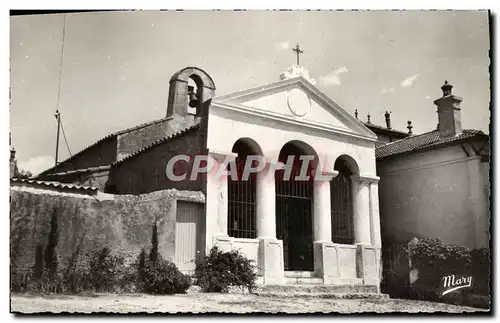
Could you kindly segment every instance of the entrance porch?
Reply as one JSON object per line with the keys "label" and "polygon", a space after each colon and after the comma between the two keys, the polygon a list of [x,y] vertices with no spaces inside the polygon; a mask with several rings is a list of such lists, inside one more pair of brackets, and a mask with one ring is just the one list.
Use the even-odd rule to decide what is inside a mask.
{"label": "entrance porch", "polygon": [[[291,180],[283,181],[284,164],[289,156],[310,155],[318,157],[312,148],[304,144],[288,143],[282,147],[277,164],[268,163],[265,169],[257,173],[255,178],[248,181],[217,180],[208,176],[208,188],[213,188],[221,202],[227,206],[218,212],[221,232],[212,236],[211,245],[217,245],[223,250],[239,250],[255,261],[258,268],[259,283],[266,285],[291,284],[362,285],[380,286],[381,249],[378,213],[378,177],[361,175],[356,162],[348,156],[343,155],[338,157],[333,171],[323,173],[322,178],[305,181],[295,181],[293,175],[293,169],[302,169],[302,163],[293,167]],[[229,156],[244,164],[248,155],[261,154],[259,147],[253,142],[247,140],[245,145],[238,141],[233,152],[225,154],[218,153],[211,155],[222,163]]]}

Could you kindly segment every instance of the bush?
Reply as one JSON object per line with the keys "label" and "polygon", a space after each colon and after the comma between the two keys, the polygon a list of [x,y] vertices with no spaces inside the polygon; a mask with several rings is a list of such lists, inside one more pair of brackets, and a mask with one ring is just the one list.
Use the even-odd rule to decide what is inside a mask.
{"label": "bush", "polygon": [[[487,248],[477,249],[470,249],[462,246],[454,245],[443,245],[439,239],[420,239],[412,250],[412,265],[419,271],[419,278],[413,288],[422,299],[437,300],[455,303],[460,303],[465,294],[472,294],[489,295],[490,262],[489,251]],[[444,297],[438,295],[431,297],[426,293],[419,291],[426,288],[435,290],[443,286],[443,277],[451,274],[470,276],[474,277],[472,287],[449,295]]]}
{"label": "bush", "polygon": [[158,251],[158,235],[156,223],[153,227],[152,238],[152,246],[148,258],[143,248],[138,258],[133,264],[127,264],[123,254],[115,254],[107,247],[100,248],[80,256],[81,244],[85,234],[81,238],[65,269],[60,268],[56,252],[58,239],[57,216],[55,212],[51,219],[51,227],[45,252],[41,243],[36,246],[33,266],[28,269],[18,268],[11,263],[10,275],[11,279],[11,291],[16,292],[68,293],[91,292],[133,292],[140,291],[153,294],[164,294],[185,293],[191,284],[191,278],[181,273],[173,263],[163,259]]}
{"label": "bush", "polygon": [[491,261],[489,251],[489,249],[485,248],[479,249],[473,249],[471,252],[471,260],[472,258],[471,266],[471,274],[476,277],[475,282],[473,285],[473,291],[478,294],[483,295],[490,295],[490,283],[489,279],[477,279],[477,277],[481,277],[485,278],[487,277],[491,277]]}
{"label": "bush", "polygon": [[100,250],[95,251],[90,255],[89,265],[88,280],[95,290],[97,292],[115,292],[123,279],[124,256],[118,255],[112,255],[110,248],[105,247]]}
{"label": "bush", "polygon": [[150,261],[155,262],[158,258],[158,237],[157,226],[156,222],[153,226],[152,237],[152,241],[151,239],[152,246],[150,251],[150,255],[149,257]]}
{"label": "bush", "polygon": [[155,261],[145,261],[144,266],[139,272],[140,288],[143,292],[151,294],[166,294],[185,293],[191,284],[191,280],[189,276],[181,273],[174,263],[165,260],[160,258]]}
{"label": "bush", "polygon": [[49,234],[48,241],[45,252],[45,267],[49,275],[56,275],[58,268],[58,261],[56,251],[58,240],[58,232],[57,213],[55,209],[51,217],[50,226],[50,230]]}
{"label": "bush", "polygon": [[198,265],[195,276],[197,280],[197,284],[201,287],[204,292],[221,292],[225,293],[229,292],[229,286],[247,287],[250,292],[256,287],[256,270],[252,260],[248,259],[238,251],[222,252],[216,245],[210,251],[209,255],[205,256],[205,260],[203,264]]}
{"label": "bush", "polygon": [[156,222],[153,226],[151,243],[152,245],[148,259],[146,259],[146,253],[144,249],[142,249],[137,261],[137,281],[138,289],[146,293],[153,294],[165,294],[186,293],[191,284],[191,280],[190,277],[180,272],[175,264],[162,258],[158,251],[158,236]]}
{"label": "bush", "polygon": [[452,274],[465,274],[470,272],[470,266],[472,261],[471,256],[471,250],[465,247],[456,245],[445,245],[438,239],[420,239],[412,249],[412,266],[418,269],[419,275],[418,284],[432,286],[436,287],[441,285],[441,281],[444,276]]}

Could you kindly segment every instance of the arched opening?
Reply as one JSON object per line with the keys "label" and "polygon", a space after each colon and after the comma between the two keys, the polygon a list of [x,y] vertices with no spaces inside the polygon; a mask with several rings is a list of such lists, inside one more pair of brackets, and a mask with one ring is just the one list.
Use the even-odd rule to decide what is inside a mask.
{"label": "arched opening", "polygon": [[[261,155],[260,148],[256,142],[248,138],[244,138],[237,140],[231,151],[237,154],[236,162],[237,178],[228,177],[228,236],[238,238],[250,238],[252,239],[257,237],[256,222],[256,173],[250,173],[248,178],[243,178],[244,172],[244,168],[248,156],[253,155]],[[257,161],[253,161],[252,166],[255,168]],[[229,163],[228,167],[232,166]]]}
{"label": "arched opening", "polygon": [[342,244],[354,244],[354,225],[353,221],[354,213],[354,206],[353,189],[352,176],[359,173],[358,167],[355,161],[350,156],[342,155],[335,160],[334,169],[339,172],[338,176],[332,179],[330,183],[331,199],[331,206],[332,242]]}
{"label": "arched opening", "polygon": [[[276,190],[276,234],[277,238],[283,241],[284,263],[285,270],[290,271],[300,270],[303,271],[314,271],[313,252],[313,203],[314,199],[313,186],[313,170],[317,163],[317,156],[313,149],[304,143],[298,142],[289,142],[282,147],[279,156],[279,161],[288,165],[283,169],[275,172]],[[300,157],[305,155],[314,156],[314,160],[300,159]],[[300,174],[304,163],[308,163],[307,172]],[[286,163],[293,155],[293,162],[291,167]],[[304,175],[308,175],[310,177],[306,180]]]}
{"label": "arched opening", "polygon": [[198,91],[198,87],[195,81],[190,77],[188,80],[188,104],[186,108],[189,115],[195,115],[197,114],[197,110],[198,102],[197,103],[198,97],[197,98]]}
{"label": "arched opening", "polygon": [[178,71],[171,77],[170,82],[169,95],[167,105],[167,118],[175,114],[182,116],[191,115],[202,116],[210,104],[211,100],[215,95],[215,85],[211,77],[204,71],[195,67],[187,67]]}
{"label": "arched opening", "polygon": [[187,114],[192,115],[199,116],[201,107],[203,91],[203,83],[200,77],[193,73],[188,79],[188,90],[187,97],[188,95],[187,104],[186,110],[187,108]]}

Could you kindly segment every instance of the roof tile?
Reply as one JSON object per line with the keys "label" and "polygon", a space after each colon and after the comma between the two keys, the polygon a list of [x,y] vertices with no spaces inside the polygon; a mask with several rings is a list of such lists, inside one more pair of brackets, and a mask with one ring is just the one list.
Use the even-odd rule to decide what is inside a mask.
{"label": "roof tile", "polygon": [[434,146],[477,136],[486,136],[481,130],[465,129],[459,134],[453,137],[440,139],[439,130],[436,130],[418,135],[415,135],[383,145],[376,148],[376,158],[379,159],[391,156],[414,151]]}
{"label": "roof tile", "polygon": [[33,184],[41,186],[66,189],[84,191],[91,192],[95,192],[99,190],[95,187],[78,185],[76,184],[67,183],[63,183],[52,181],[43,181],[27,179],[13,178],[9,180],[14,183],[22,183]]}
{"label": "roof tile", "polygon": [[164,142],[181,136],[188,132],[193,130],[199,128],[199,123],[181,130],[171,135],[157,140],[146,146],[123,158],[113,163],[112,166],[114,166],[122,163],[127,160],[132,158]]}

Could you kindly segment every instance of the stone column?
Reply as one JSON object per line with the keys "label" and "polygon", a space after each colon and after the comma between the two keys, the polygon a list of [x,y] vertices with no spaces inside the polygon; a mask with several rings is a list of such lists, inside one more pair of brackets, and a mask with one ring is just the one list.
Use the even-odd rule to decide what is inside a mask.
{"label": "stone column", "polygon": [[332,236],[331,225],[331,205],[330,182],[334,177],[338,175],[337,171],[326,174],[321,174],[320,178],[315,178],[313,190],[314,190],[313,224],[314,232],[314,269],[316,277],[323,277],[325,282],[328,283],[328,280],[334,276],[338,276],[337,263],[337,253],[331,240]]}
{"label": "stone column", "polygon": [[227,233],[228,213],[228,177],[225,173],[224,170],[228,162],[236,160],[237,154],[230,152],[211,151],[208,155],[214,159],[214,166],[207,176],[206,216],[205,228],[206,232],[206,247],[207,253],[215,244],[223,251],[231,251],[231,242]]}
{"label": "stone column", "polygon": [[275,205],[276,200],[275,191],[275,182],[274,171],[278,165],[268,164],[267,164],[265,169],[257,173],[256,200],[257,232],[258,238],[276,238],[276,228]]}
{"label": "stone column", "polygon": [[363,284],[368,285],[375,285],[379,289],[380,280],[379,276],[380,266],[380,223],[378,213],[378,182],[379,178],[375,176],[366,176],[361,175],[353,178],[354,217],[355,241],[357,248],[356,266],[357,268],[357,277],[363,279]]}
{"label": "stone column", "polygon": [[355,243],[358,244],[371,245],[370,222],[370,207],[369,182],[366,177],[354,176],[352,179],[353,198],[354,214],[353,225],[354,223],[354,229]]}
{"label": "stone column", "polygon": [[381,234],[379,208],[378,180],[379,179],[374,179],[370,184],[370,188],[371,222],[371,236],[372,244],[374,248],[375,252],[376,270],[377,276],[375,282],[380,290],[380,282],[382,279],[382,269],[381,244]]}
{"label": "stone column", "polygon": [[331,206],[330,181],[339,173],[332,173],[325,177],[325,179],[315,180],[313,185],[314,197],[313,209],[314,241],[331,241],[332,232],[331,231]]}
{"label": "stone column", "polygon": [[284,264],[283,245],[282,241],[276,238],[276,226],[275,203],[276,199],[275,192],[275,170],[279,169],[283,167],[283,163],[267,163],[266,168],[257,174],[256,200],[257,232],[259,241],[258,264],[259,275],[263,277],[263,284],[284,284]]}
{"label": "stone column", "polygon": [[370,209],[371,217],[370,215],[371,223],[371,241],[373,246],[377,247],[381,247],[381,232],[380,225],[379,204],[378,183],[378,179],[374,179],[370,184]]}

